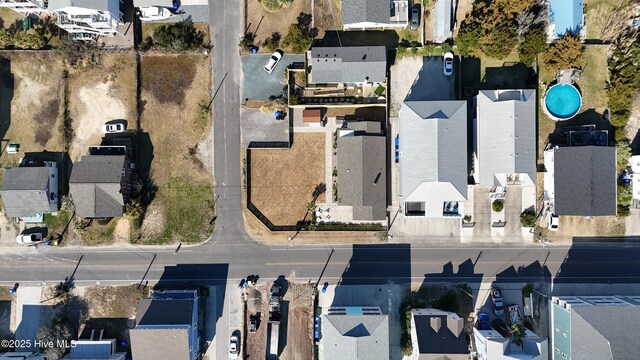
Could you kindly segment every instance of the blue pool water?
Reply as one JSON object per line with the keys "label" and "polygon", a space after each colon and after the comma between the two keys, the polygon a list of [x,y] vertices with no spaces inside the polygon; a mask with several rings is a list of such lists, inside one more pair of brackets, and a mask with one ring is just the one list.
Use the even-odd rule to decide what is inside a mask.
{"label": "blue pool water", "polygon": [[576,88],[569,84],[556,84],[549,89],[545,97],[545,105],[550,114],[559,119],[568,119],[576,115],[581,106],[581,96]]}

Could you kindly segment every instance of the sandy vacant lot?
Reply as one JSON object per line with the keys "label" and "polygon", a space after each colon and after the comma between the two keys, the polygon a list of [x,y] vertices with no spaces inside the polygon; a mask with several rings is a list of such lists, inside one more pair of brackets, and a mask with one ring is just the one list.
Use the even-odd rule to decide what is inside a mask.
{"label": "sandy vacant lot", "polygon": [[311,4],[311,0],[294,0],[292,4],[285,8],[282,8],[279,12],[271,13],[265,10],[258,0],[244,0],[246,3],[246,22],[247,32],[255,33],[255,44],[259,45],[267,38],[277,31],[283,39],[286,35],[290,24],[296,24],[298,15],[302,12],[308,14],[312,14]]}
{"label": "sandy vacant lot", "polygon": [[[63,107],[62,101],[64,85],[62,63],[54,54],[46,52],[30,53],[4,53],[0,58],[0,110],[0,135],[7,143],[2,144],[3,149],[10,142],[20,144],[22,152],[49,150],[50,151],[61,151],[64,147],[61,128]],[[16,155],[9,155],[5,153],[2,157],[2,163],[17,162]]]}
{"label": "sandy vacant lot", "polygon": [[101,65],[97,66],[74,73],[69,77],[69,104],[74,134],[74,139],[70,146],[70,158],[75,161],[82,155],[87,153],[87,147],[100,144],[102,133],[101,126],[107,121],[114,119],[127,119],[129,129],[135,129],[136,125],[135,90],[135,58],[133,53],[103,53]]}
{"label": "sandy vacant lot", "polygon": [[[199,151],[199,145],[210,133],[210,114],[202,112],[202,104],[207,104],[211,96],[210,58],[202,55],[155,55],[143,56],[141,61],[142,99],[144,107],[141,117],[142,137],[149,139],[139,143],[141,178],[150,178],[149,187],[152,198],[144,218],[141,234],[144,241],[148,243],[185,242],[199,242],[210,235],[213,225],[213,197],[212,176],[205,164],[211,161]],[[148,174],[144,174],[144,169],[148,169]]]}
{"label": "sandy vacant lot", "polygon": [[[295,135],[292,147],[286,150],[274,149],[255,150],[251,152],[251,172],[250,176],[251,196],[252,203],[275,225],[294,225],[305,218],[307,204],[313,200],[313,193],[316,187],[325,182],[325,133],[302,133]],[[325,195],[321,194],[316,202],[323,202]]]}
{"label": "sandy vacant lot", "polygon": [[314,21],[314,25],[319,31],[326,30],[324,31],[333,30],[342,30],[341,0],[321,0],[319,1],[314,1],[314,7],[313,11]]}

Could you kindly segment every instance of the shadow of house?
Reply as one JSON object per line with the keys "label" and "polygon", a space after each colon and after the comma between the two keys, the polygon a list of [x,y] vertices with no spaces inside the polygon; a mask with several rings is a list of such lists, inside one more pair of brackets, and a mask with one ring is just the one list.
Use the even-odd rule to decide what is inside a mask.
{"label": "shadow of house", "polygon": [[209,345],[216,334],[216,326],[218,319],[223,315],[228,273],[228,264],[185,264],[173,266],[165,266],[164,270],[154,289],[172,288],[173,289],[188,289],[199,288],[201,299],[200,303],[199,328],[201,343],[200,348],[202,353],[206,353]]}
{"label": "shadow of house", "polygon": [[528,87],[535,87],[535,81],[532,81],[532,75],[533,69],[520,62],[513,63],[503,63],[503,66],[499,67],[487,67],[485,70],[485,74],[481,81],[480,86],[481,89],[491,90],[512,89],[524,89]]}
{"label": "shadow of house", "polygon": [[9,339],[13,336],[10,328],[11,316],[11,301],[0,301],[0,338],[5,339]]}
{"label": "shadow of house", "polygon": [[321,39],[315,39],[311,47],[319,46],[323,47],[338,46],[384,46],[388,48],[396,48],[399,41],[399,37],[397,32],[393,30],[383,30],[379,31],[326,31],[324,37]]}
{"label": "shadow of house", "polygon": [[[0,139],[4,142],[6,134],[11,124],[11,105],[14,94],[14,89],[15,83],[14,77],[11,71],[11,60],[0,56],[0,132]],[[4,143],[0,148],[0,155],[4,150]]]}
{"label": "shadow of house", "polygon": [[528,265],[521,265],[516,268],[515,266],[511,266],[496,275],[495,283],[518,283],[549,284],[551,278],[551,274],[547,266],[543,262],[542,264],[538,260]]}
{"label": "shadow of house", "polygon": [[[640,283],[640,267],[636,265],[640,254],[640,248],[634,247],[613,247],[600,248],[597,253],[597,258],[594,258],[594,253],[592,249],[574,244],[569,250],[554,277],[553,284],[624,284],[635,287]],[[573,237],[574,243],[586,242],[591,243],[595,242],[612,243],[618,242],[623,243],[627,239],[635,242],[638,238],[622,238]]]}
{"label": "shadow of house", "polygon": [[[164,290],[154,291],[150,298],[141,300],[139,306],[136,327],[130,330],[132,354],[135,359],[155,359],[164,358],[197,360],[201,357],[199,321],[200,310],[199,306],[200,298],[198,290],[193,290]],[[157,342],[161,337],[163,342]]]}
{"label": "shadow of house", "polygon": [[140,197],[141,204],[146,207],[152,202],[158,189],[156,185],[151,178],[151,167],[154,157],[154,147],[148,132],[138,131],[135,136],[136,165],[138,180],[141,186]]}
{"label": "shadow of house", "polygon": [[360,356],[350,357],[361,359],[400,359],[402,355],[398,342],[400,336],[399,315],[398,310],[403,296],[409,289],[411,281],[411,259],[410,244],[386,244],[384,245],[353,245],[352,255],[335,288],[332,302],[328,311],[331,318],[325,320],[332,322],[333,336],[329,337],[335,343],[324,346],[339,346],[344,351],[357,351]]}
{"label": "shadow of house", "polygon": [[80,334],[79,339],[90,339],[94,333],[94,338],[98,338],[99,334],[105,339],[116,339],[116,351],[131,353],[129,330],[135,326],[135,320],[124,318],[90,318],[85,322],[81,333]]}

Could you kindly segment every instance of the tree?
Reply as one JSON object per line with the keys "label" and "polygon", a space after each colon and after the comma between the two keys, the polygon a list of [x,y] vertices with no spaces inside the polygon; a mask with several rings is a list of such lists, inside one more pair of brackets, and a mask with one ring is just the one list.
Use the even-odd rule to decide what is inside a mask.
{"label": "tree", "polygon": [[518,48],[519,56],[520,61],[526,65],[531,65],[534,61],[537,56],[542,53],[547,49],[547,35],[544,28],[539,27],[529,30],[524,36],[523,41],[519,44]]}
{"label": "tree", "polygon": [[460,30],[457,36],[454,41],[454,43],[457,47],[457,51],[460,55],[465,56],[469,55],[473,50],[478,48],[480,41],[481,29],[479,25],[474,21],[469,21],[466,18],[462,23]]}
{"label": "tree", "polygon": [[41,49],[46,44],[46,40],[44,36],[35,32],[31,31],[19,31],[14,34],[13,40],[14,46],[21,49]]}
{"label": "tree", "polygon": [[513,342],[518,346],[522,346],[522,344],[526,335],[525,327],[521,324],[512,324],[509,330],[509,333]]}
{"label": "tree", "polygon": [[568,33],[550,45],[547,51],[542,55],[543,59],[543,65],[550,71],[554,72],[562,69],[577,68],[581,68],[584,63],[584,47],[579,36]]}
{"label": "tree", "polygon": [[492,204],[492,210],[495,212],[502,212],[504,208],[504,203],[500,200],[495,200]]}
{"label": "tree", "polygon": [[631,147],[627,141],[620,141],[616,143],[617,168],[619,172],[626,168],[627,168],[629,160],[632,154]]}
{"label": "tree", "polygon": [[302,53],[307,50],[310,46],[313,39],[308,30],[302,28],[297,24],[291,24],[289,27],[288,32],[282,42],[282,46],[289,47],[292,52],[297,53]]}
{"label": "tree", "polygon": [[203,47],[205,34],[196,28],[194,24],[190,22],[181,22],[169,25],[162,25],[153,35],[154,45],[164,50],[180,52],[196,50]]}
{"label": "tree", "polygon": [[271,36],[263,41],[262,46],[272,52],[276,50],[278,48],[280,41],[281,36],[278,32],[274,32]]}
{"label": "tree", "polygon": [[0,29],[0,48],[5,48],[13,44],[13,42],[12,35],[8,29]]}
{"label": "tree", "polygon": [[500,23],[490,29],[486,29],[480,40],[483,52],[489,56],[498,59],[504,59],[509,55],[517,43],[518,33],[517,34],[518,28],[514,20],[504,19],[504,22]]}
{"label": "tree", "polygon": [[520,217],[520,221],[523,227],[534,227],[536,222],[536,214],[533,210],[527,209],[521,213]]}
{"label": "tree", "polygon": [[39,329],[38,336],[42,343],[47,343],[52,342],[54,346],[48,346],[43,349],[49,358],[58,359],[62,357],[67,350],[65,347],[58,347],[57,344],[61,341],[65,340],[69,341],[72,339],[72,335],[69,320],[62,315],[57,315],[51,322],[49,326],[44,326]]}

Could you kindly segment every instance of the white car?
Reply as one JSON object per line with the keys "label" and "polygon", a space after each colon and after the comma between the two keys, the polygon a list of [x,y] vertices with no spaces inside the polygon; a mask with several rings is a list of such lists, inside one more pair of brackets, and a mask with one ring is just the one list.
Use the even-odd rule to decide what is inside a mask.
{"label": "white car", "polygon": [[550,216],[549,221],[548,229],[551,231],[557,231],[559,226],[559,216],[555,214],[552,213]]}
{"label": "white car", "polygon": [[26,244],[28,245],[37,244],[43,241],[43,234],[41,233],[33,233],[29,234],[22,234],[17,236],[15,241],[19,244]]}
{"label": "white car", "polygon": [[126,131],[126,123],[122,121],[112,121],[104,124],[102,129],[104,134],[105,133],[121,133],[125,131]]}
{"label": "white car", "polygon": [[504,307],[502,298],[501,294],[501,290],[497,287],[492,287],[491,290],[491,297],[493,305],[493,310],[495,315],[498,316],[502,316],[504,313]]}
{"label": "white car", "polygon": [[270,57],[267,63],[265,64],[264,69],[267,73],[272,73],[272,72],[281,59],[283,54],[279,51],[275,51]]}
{"label": "white car", "polygon": [[239,340],[238,336],[234,335],[233,334],[230,338],[229,349],[229,358],[233,360],[237,359],[239,355]]}
{"label": "white car", "polygon": [[164,20],[168,19],[173,16],[172,12],[167,8],[156,6],[151,6],[149,7],[143,7],[139,8],[139,17],[141,21],[146,22],[151,21]]}
{"label": "white car", "polygon": [[448,52],[443,55],[443,72],[444,76],[451,76],[453,72],[454,57],[452,53]]}

